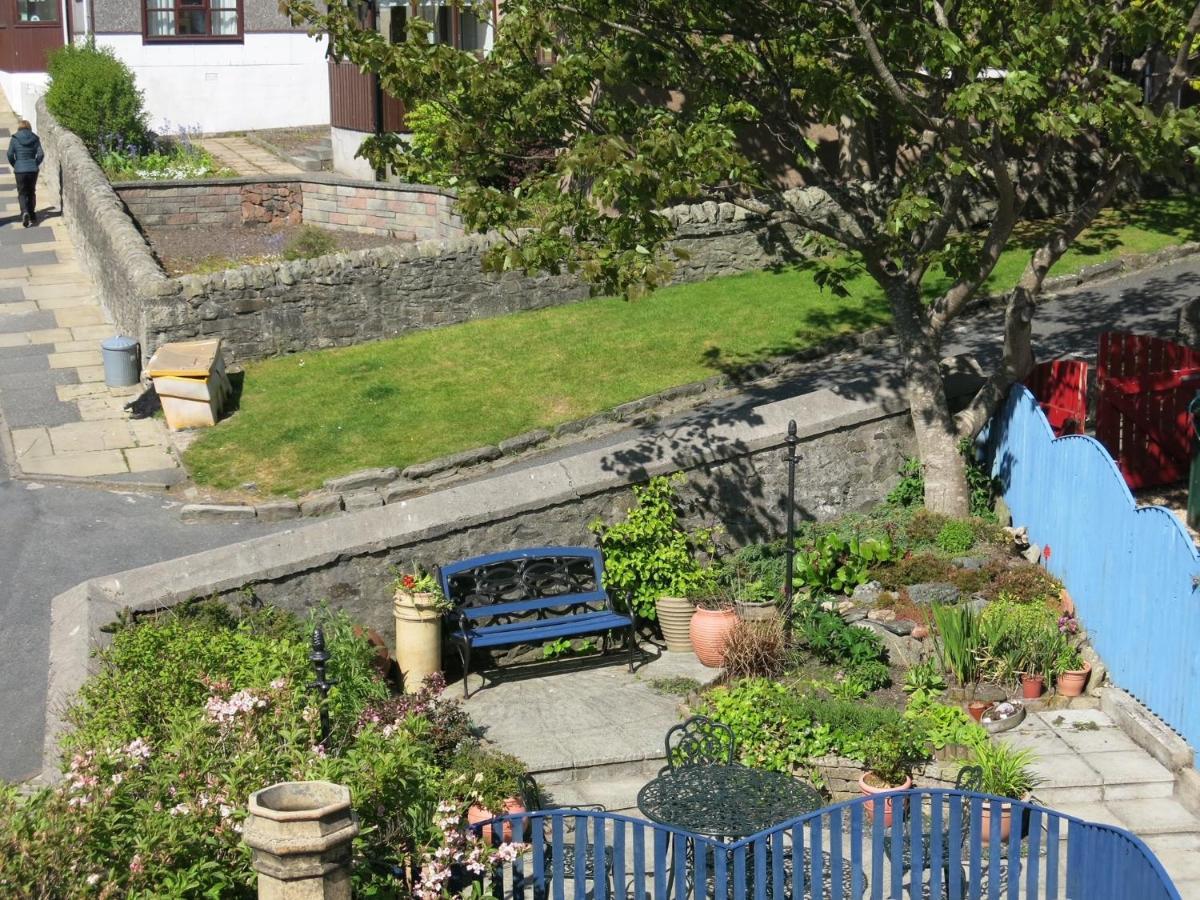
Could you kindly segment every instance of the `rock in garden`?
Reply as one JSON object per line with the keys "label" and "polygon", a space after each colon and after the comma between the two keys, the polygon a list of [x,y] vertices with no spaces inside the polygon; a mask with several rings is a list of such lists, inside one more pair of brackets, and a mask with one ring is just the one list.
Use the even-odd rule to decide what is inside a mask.
{"label": "rock in garden", "polygon": [[883,624],[864,620],[852,627],[863,628],[871,631],[879,636],[887,652],[891,664],[910,668],[921,661],[922,653],[922,646],[920,642],[910,637],[893,634]]}
{"label": "rock in garden", "polygon": [[842,613],[843,620],[848,624],[852,624],[866,619],[868,614],[866,610],[855,608]]}
{"label": "rock in garden", "polygon": [[959,589],[952,584],[941,582],[927,582],[908,586],[907,591],[910,599],[913,603],[923,605],[930,604],[952,604],[958,601],[960,594]]}
{"label": "rock in garden", "polygon": [[929,630],[927,626],[918,624],[913,627],[911,635],[914,639],[923,640],[929,636]]}
{"label": "rock in garden", "polygon": [[1003,526],[1008,526],[1012,520],[1011,512],[1006,502],[1003,497],[997,497],[995,501],[994,512],[998,522]]}
{"label": "rock in garden", "polygon": [[972,611],[977,614],[981,613],[988,604],[988,599],[980,593],[972,594],[967,604]]}
{"label": "rock in garden", "polygon": [[968,557],[958,557],[953,559],[953,565],[960,569],[971,570],[977,570],[982,568],[986,563],[986,558],[966,556]]}
{"label": "rock in garden", "polygon": [[881,623],[894,621],[896,617],[895,611],[891,609],[875,609],[868,612],[867,617],[868,620]]}
{"label": "rock in garden", "polygon": [[375,490],[369,489],[353,493],[343,495],[344,506],[347,512],[359,511],[378,507],[383,505],[383,496]]}
{"label": "rock in garden", "polygon": [[536,429],[499,442],[498,448],[502,454],[509,455],[516,454],[546,441],[551,437],[550,432],[544,429]]}
{"label": "rock in garden", "polygon": [[853,592],[852,599],[856,604],[863,605],[872,605],[878,602],[880,596],[883,590],[881,583],[877,581],[869,581],[856,587]]}
{"label": "rock in garden", "polygon": [[256,505],[257,520],[265,522],[273,522],[294,519],[300,516],[300,505],[294,501],[281,500],[273,501]]}
{"label": "rock in garden", "polygon": [[1042,548],[1036,544],[1031,544],[1021,551],[1021,556],[1027,561],[1034,564],[1038,563],[1042,554]]}
{"label": "rock in garden", "polygon": [[912,634],[917,624],[909,619],[895,619],[890,621],[881,621],[880,624],[889,631],[894,634],[901,636],[907,636]]}
{"label": "rock in garden", "polygon": [[360,470],[353,473],[324,481],[324,485],[327,490],[339,493],[383,486],[388,484],[399,477],[399,470],[394,467],[385,467]]}
{"label": "rock in garden", "polygon": [[340,494],[330,493],[318,493],[302,498],[300,502],[301,515],[307,517],[316,517],[334,514],[342,510],[342,498]]}

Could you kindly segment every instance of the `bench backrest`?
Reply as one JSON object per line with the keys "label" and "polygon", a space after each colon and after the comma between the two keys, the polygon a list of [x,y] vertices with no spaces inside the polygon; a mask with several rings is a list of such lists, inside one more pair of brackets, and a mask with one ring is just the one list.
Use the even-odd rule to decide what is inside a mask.
{"label": "bench backrest", "polygon": [[581,547],[537,547],[480,556],[439,567],[438,578],[444,594],[457,610],[471,619],[514,616],[559,608],[565,613],[572,611],[570,607],[612,609],[611,601],[603,586],[603,560],[599,550]]}

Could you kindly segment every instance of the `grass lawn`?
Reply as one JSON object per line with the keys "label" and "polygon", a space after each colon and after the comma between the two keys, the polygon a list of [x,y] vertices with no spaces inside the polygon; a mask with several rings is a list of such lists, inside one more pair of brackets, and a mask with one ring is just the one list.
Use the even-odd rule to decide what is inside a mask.
{"label": "grass lawn", "polygon": [[[368,466],[403,466],[501,440],[537,427],[550,427],[671,387],[765,358],[796,351],[838,334],[888,322],[886,302],[871,280],[864,277],[850,283],[850,297],[838,298],[821,292],[807,272],[791,269],[742,275],[664,289],[634,303],[611,297],[462,324],[355,347],[302,353],[248,365],[238,413],[202,435],[184,456],[196,482],[229,489],[250,481],[270,493],[295,493],[316,487],[326,478]],[[1065,273],[1124,254],[1146,252],[1200,237],[1200,199],[1185,198],[1141,203],[1135,208],[1108,212],[1061,260],[1053,272]],[[1024,268],[1037,225],[1001,259],[986,289],[992,293],[1012,286]],[[945,279],[931,272],[927,289],[935,292]]]}

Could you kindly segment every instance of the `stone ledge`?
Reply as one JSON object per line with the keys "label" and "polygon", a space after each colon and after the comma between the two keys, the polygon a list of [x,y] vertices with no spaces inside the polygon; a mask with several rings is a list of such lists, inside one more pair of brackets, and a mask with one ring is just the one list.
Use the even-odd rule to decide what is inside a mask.
{"label": "stone ledge", "polygon": [[1194,762],[1194,751],[1181,736],[1126,691],[1111,685],[1101,693],[1100,709],[1114,719],[1130,738],[1170,771],[1175,772],[1191,768]]}

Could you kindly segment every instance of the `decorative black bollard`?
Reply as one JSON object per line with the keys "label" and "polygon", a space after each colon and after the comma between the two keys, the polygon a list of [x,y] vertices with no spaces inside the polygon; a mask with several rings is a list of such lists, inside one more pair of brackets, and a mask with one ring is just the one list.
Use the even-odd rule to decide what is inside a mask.
{"label": "decorative black bollard", "polygon": [[331,657],[326,648],[323,630],[318,626],[314,631],[312,637],[312,649],[309,655],[309,660],[313,663],[316,674],[316,680],[308,686],[317,690],[320,696],[319,707],[321,735],[320,744],[324,747],[329,737],[330,727],[327,703],[329,688],[336,684],[336,680],[326,679],[326,664]]}
{"label": "decorative black bollard", "polygon": [[786,458],[788,470],[787,518],[785,557],[786,561],[784,589],[785,600],[784,613],[785,634],[790,635],[791,631],[793,604],[793,589],[795,546],[794,532],[795,528],[795,509],[794,499],[797,458],[796,449],[798,442],[796,423],[794,419],[789,421],[786,442],[788,450]]}

